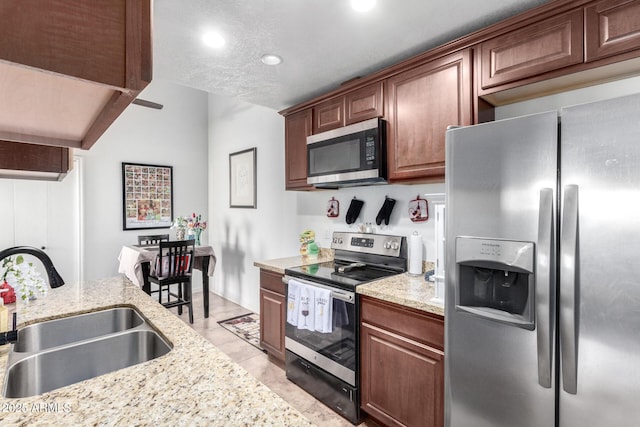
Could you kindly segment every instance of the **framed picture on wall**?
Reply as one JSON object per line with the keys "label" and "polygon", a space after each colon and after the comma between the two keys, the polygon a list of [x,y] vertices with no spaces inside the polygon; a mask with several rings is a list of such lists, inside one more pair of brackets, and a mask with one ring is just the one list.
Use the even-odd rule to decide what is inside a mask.
{"label": "framed picture on wall", "polygon": [[122,162],[123,199],[123,230],[128,230],[162,228],[168,228],[172,225],[173,211],[172,166],[164,166]]}
{"label": "framed picture on wall", "polygon": [[253,148],[229,154],[230,186],[230,208],[256,208],[256,154],[257,148]]}

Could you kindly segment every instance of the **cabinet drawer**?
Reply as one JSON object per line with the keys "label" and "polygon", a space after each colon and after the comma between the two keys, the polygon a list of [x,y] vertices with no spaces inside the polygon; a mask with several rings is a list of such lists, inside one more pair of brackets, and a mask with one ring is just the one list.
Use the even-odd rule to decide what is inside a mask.
{"label": "cabinet drawer", "polygon": [[640,48],[640,3],[636,0],[604,0],[585,8],[586,30],[586,62]]}
{"label": "cabinet drawer", "polygon": [[419,342],[432,346],[439,349],[444,349],[444,318],[436,315],[432,315],[406,307],[391,303],[386,302],[365,296],[361,296],[361,315],[362,323],[366,323],[379,326],[383,328]]}
{"label": "cabinet drawer", "polygon": [[503,35],[482,43],[480,47],[481,57],[481,87],[485,89],[534,76],[583,62],[583,10],[576,10],[566,14],[548,19],[543,21]]}
{"label": "cabinet drawer", "polygon": [[283,275],[278,273],[273,272],[264,269],[260,269],[260,287],[280,294],[281,295],[285,295],[285,286],[282,281]]}

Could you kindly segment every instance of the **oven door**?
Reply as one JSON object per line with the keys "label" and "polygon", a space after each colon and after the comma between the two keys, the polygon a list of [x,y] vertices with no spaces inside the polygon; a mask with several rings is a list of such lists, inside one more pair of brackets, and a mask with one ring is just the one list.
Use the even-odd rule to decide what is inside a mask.
{"label": "oven door", "polygon": [[[283,280],[285,282],[288,301],[287,306],[287,317],[285,337],[285,348],[293,353],[351,385],[356,386],[357,342],[357,324],[358,320],[355,301],[355,293],[302,279],[285,276]],[[310,287],[330,290],[332,302],[331,332],[321,332],[314,330],[305,329],[290,322],[294,307],[289,298],[289,283],[291,279]]]}

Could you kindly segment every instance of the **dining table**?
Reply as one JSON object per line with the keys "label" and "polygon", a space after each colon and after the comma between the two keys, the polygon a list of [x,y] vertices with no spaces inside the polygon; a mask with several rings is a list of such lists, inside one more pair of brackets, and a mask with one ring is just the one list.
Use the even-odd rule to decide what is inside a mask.
{"label": "dining table", "polygon": [[[119,265],[118,272],[124,274],[133,283],[141,287],[144,292],[151,295],[151,285],[149,279],[149,275],[154,273],[156,261],[155,261],[159,254],[159,245],[137,245],[123,245],[118,257]],[[216,258],[214,250],[211,246],[194,246],[194,261],[193,268],[202,271],[203,300],[204,304],[204,317],[209,318],[209,277],[213,276],[216,264]]]}

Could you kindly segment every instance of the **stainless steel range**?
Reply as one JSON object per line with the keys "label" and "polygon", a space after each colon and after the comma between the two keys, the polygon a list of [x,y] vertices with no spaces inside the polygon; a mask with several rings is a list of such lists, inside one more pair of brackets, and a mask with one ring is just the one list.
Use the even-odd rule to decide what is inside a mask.
{"label": "stainless steel range", "polygon": [[359,357],[359,307],[355,293],[357,285],[405,272],[407,268],[407,245],[405,236],[360,233],[334,232],[331,247],[335,252],[333,261],[286,269],[284,279],[287,291],[287,315],[285,341],[286,355],[286,374],[288,378],[353,423],[357,424],[360,420],[360,405],[358,361]]}

